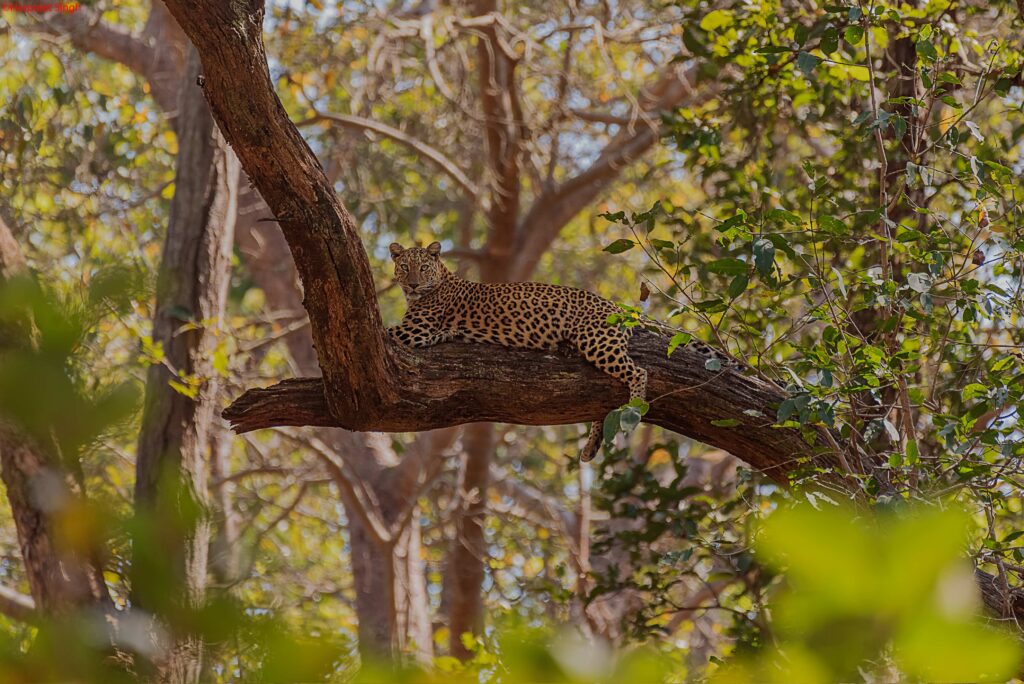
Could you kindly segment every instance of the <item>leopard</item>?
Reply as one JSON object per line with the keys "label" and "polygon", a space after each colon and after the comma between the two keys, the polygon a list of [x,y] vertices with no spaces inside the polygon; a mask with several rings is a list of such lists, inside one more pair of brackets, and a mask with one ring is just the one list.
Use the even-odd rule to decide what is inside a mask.
{"label": "leopard", "polygon": [[[407,310],[400,324],[386,329],[389,337],[400,344],[420,348],[452,341],[494,344],[507,347],[555,351],[566,343],[601,371],[626,385],[631,400],[646,401],[648,374],[629,354],[629,342],[635,328],[610,324],[609,318],[623,311],[617,304],[590,291],[573,287],[537,282],[477,282],[464,279],[448,269],[441,259],[442,244],[436,241],[425,247],[406,247],[396,242],[388,247],[394,266],[394,279],[403,292],[407,302]],[[599,450],[603,434],[603,421],[593,421],[579,457],[583,463],[592,460]]]}

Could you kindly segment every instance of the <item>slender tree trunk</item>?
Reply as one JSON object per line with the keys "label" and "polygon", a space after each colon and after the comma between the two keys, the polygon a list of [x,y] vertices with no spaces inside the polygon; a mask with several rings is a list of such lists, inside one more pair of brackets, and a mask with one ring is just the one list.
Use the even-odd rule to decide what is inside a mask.
{"label": "slender tree trunk", "polygon": [[237,581],[241,568],[240,546],[240,518],[234,508],[235,484],[230,478],[230,457],[233,439],[233,435],[221,419],[215,418],[216,422],[211,439],[210,458],[210,486],[214,536],[210,548],[211,556],[209,560],[212,571],[218,582],[227,583]]}
{"label": "slender tree trunk", "polygon": [[[222,321],[230,272],[230,260],[237,206],[238,163],[217,131],[201,91],[195,84],[201,68],[196,51],[190,47],[179,102],[179,149],[174,196],[158,280],[152,339],[162,346],[165,362],[149,367],[145,404],[138,446],[135,497],[143,532],[135,538],[132,591],[134,603],[172,624],[178,611],[199,606],[204,599],[210,526],[207,514],[206,463],[220,383],[211,361],[218,340],[214,331]],[[177,633],[167,659],[159,664],[157,676],[162,682],[198,682],[202,667],[202,643],[196,636]]]}
{"label": "slender tree trunk", "polygon": [[[49,616],[69,613],[85,607],[96,607],[108,612],[113,606],[103,578],[102,566],[95,553],[84,555],[61,545],[56,534],[57,519],[69,509],[85,500],[76,462],[68,462],[74,456],[66,453],[62,459],[53,444],[44,444],[32,439],[0,416],[0,469],[15,526],[35,609]],[[29,275],[23,256],[8,226],[0,218],[0,286],[11,279]],[[31,319],[0,327],[0,353],[35,348]]]}
{"label": "slender tree trunk", "polygon": [[[360,652],[363,658],[383,662],[396,662],[409,652],[416,661],[426,665],[433,657],[432,632],[424,566],[421,556],[421,532],[415,510],[394,544],[382,543],[373,538],[354,513],[348,513],[352,568],[356,592],[356,610],[358,618]],[[346,500],[346,510],[351,511],[352,503]]]}
{"label": "slender tree trunk", "polygon": [[[368,502],[355,500],[349,495],[342,496],[348,522],[357,614],[359,618],[359,645],[362,658],[379,662],[398,662],[409,654],[420,663],[428,664],[433,656],[432,633],[424,567],[421,556],[421,533],[415,508],[409,510],[417,495],[419,478],[412,477],[392,449],[388,439],[381,436],[355,433],[338,433],[345,438],[332,444],[340,456],[350,463],[361,484],[371,492],[376,503],[371,514],[377,516],[382,526],[397,534],[382,540],[362,522],[366,513],[359,510]],[[434,461],[446,442],[434,446],[428,436],[414,447],[429,450],[428,459]],[[407,453],[407,458],[418,458]]]}
{"label": "slender tree trunk", "polygon": [[455,532],[445,574],[445,587],[451,643],[450,650],[453,656],[464,659],[472,655],[462,642],[462,634],[481,634],[483,626],[483,606],[482,585],[484,580],[487,551],[484,529],[487,511],[487,492],[490,481],[490,464],[495,445],[494,425],[490,423],[477,423],[467,427],[464,432],[464,464],[458,490],[460,503],[454,514]]}

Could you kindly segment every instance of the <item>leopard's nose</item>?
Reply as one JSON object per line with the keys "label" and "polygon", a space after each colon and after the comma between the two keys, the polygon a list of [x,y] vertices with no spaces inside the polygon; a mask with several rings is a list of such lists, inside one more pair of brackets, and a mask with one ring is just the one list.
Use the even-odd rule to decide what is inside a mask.
{"label": "leopard's nose", "polygon": [[419,287],[419,283],[408,283],[407,285],[410,290],[415,290]]}

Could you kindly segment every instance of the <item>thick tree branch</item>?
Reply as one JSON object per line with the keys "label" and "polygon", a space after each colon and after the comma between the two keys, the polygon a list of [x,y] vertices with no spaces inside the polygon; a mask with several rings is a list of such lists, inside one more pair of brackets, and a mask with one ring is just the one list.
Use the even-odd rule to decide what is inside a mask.
{"label": "thick tree branch", "polygon": [[168,0],[167,5],[199,51],[204,68],[203,89],[223,133],[283,229],[304,286],[305,302],[327,393],[327,401],[335,413],[376,414],[382,407],[401,402],[395,361],[388,352],[369,266],[354,220],[339,201],[320,164],[287,115],[273,89],[262,39],[263,2],[203,3]]}
{"label": "thick tree branch", "polygon": [[[282,425],[331,425],[361,430],[418,431],[463,423],[488,421],[540,425],[579,423],[599,419],[628,399],[625,387],[578,357],[473,344],[447,344],[410,354],[413,370],[403,380],[407,402],[405,410],[387,412],[369,422],[357,415],[332,418],[321,397],[322,385],[314,379],[288,380],[272,387],[247,392],[223,413],[238,432]],[[685,348],[675,351],[671,358],[666,355],[667,337],[640,330],[631,342],[631,355],[651,373],[648,395],[652,407],[645,420],[731,452],[781,482],[799,462],[814,459],[817,464],[840,474],[839,463],[825,443],[812,448],[797,430],[774,428],[774,406],[786,396],[774,385],[728,371],[715,373],[704,368],[704,356]],[[711,421],[740,420],[739,425],[715,426]]]}

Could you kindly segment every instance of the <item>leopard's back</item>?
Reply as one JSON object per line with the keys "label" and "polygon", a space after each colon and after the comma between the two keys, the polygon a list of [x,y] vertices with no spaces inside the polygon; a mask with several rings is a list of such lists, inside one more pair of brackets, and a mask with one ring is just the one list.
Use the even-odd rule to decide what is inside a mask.
{"label": "leopard's back", "polygon": [[477,342],[488,342],[505,346],[550,349],[562,342],[573,342],[581,335],[604,328],[609,315],[618,311],[616,305],[591,292],[564,286],[530,282],[498,283],[480,283],[461,280],[441,293],[446,322],[456,330],[460,338]]}

